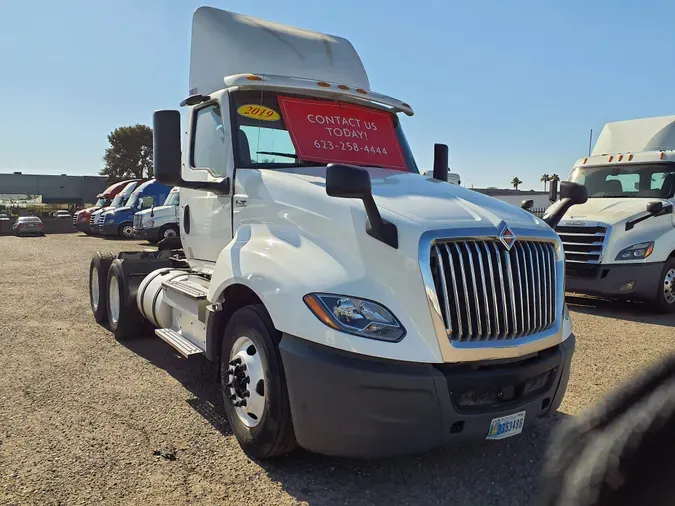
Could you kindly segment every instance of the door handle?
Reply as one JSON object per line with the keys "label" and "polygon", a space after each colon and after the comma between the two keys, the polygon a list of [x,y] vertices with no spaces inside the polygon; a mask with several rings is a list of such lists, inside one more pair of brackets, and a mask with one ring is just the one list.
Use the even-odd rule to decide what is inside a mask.
{"label": "door handle", "polygon": [[183,220],[183,227],[186,234],[190,234],[190,214],[189,205],[185,205],[184,209]]}

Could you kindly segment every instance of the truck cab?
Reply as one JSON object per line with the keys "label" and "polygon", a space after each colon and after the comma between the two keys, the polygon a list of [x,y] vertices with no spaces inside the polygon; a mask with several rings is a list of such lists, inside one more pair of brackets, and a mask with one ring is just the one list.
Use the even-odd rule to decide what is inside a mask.
{"label": "truck cab", "polygon": [[137,180],[129,180],[122,183],[122,188],[112,200],[109,205],[101,208],[91,213],[88,234],[100,234],[101,218],[103,214],[114,209],[125,206],[131,195],[138,185],[144,181],[136,179]]}
{"label": "truck cab", "polygon": [[119,207],[103,212],[99,220],[99,233],[105,236],[116,236],[124,238],[134,238],[133,228],[134,214],[137,212],[149,209],[156,205],[162,206],[172,188],[152,179],[139,185],[130,195],[126,203]]}
{"label": "truck cab", "polygon": [[568,179],[587,186],[589,199],[585,204],[573,207],[567,212],[557,228],[565,248],[567,283],[567,290],[594,295],[648,301],[650,308],[664,312],[675,312],[675,219],[672,212],[675,193],[675,115],[609,123],[604,127],[590,156],[576,160]]}
{"label": "truck cab", "polygon": [[179,234],[179,218],[178,214],[180,202],[180,188],[174,187],[170,192],[164,203],[160,206],[154,206],[148,209],[137,212],[134,216],[133,224],[134,232],[134,238],[139,239],[144,239],[151,243],[155,243],[163,239],[176,238]]}
{"label": "truck cab", "polygon": [[118,339],[133,339],[149,321],[158,336],[184,356],[202,355],[216,365],[225,414],[240,445],[249,455],[264,460],[300,447],[328,455],[371,457],[416,452],[462,440],[496,440],[520,434],[534,419],[556,411],[566,389],[575,340],[564,298],[563,244],[552,228],[571,204],[584,201],[583,185],[561,184],[562,205],[545,220],[524,210],[447,182],[448,147],[436,144],[433,177],[421,176],[398,117],[414,115],[410,104],[372,90],[363,64],[349,40],[210,8],[198,8],[193,17],[189,96],[183,100],[187,129],[181,148],[181,119],[179,110],[155,111],[153,118],[155,176],[160,182],[180,188],[180,244],[166,244],[158,250],[95,255],[90,264],[90,300],[95,320],[106,323]]}
{"label": "truck cab", "polygon": [[87,233],[89,232],[89,226],[92,213],[110,205],[112,201],[118,193],[122,191],[129,181],[123,181],[110,186],[102,193],[97,196],[97,201],[94,206],[77,211],[73,216],[73,226],[79,231]]}

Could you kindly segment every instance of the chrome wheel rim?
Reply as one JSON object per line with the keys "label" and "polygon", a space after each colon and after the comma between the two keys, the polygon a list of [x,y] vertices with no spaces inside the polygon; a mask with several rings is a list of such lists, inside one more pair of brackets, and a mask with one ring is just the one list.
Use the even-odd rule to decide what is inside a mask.
{"label": "chrome wheel rim", "polygon": [[123,226],[122,232],[125,237],[132,237],[133,235],[133,227],[131,226],[125,226],[124,228]]}
{"label": "chrome wheel rim", "polygon": [[166,239],[171,238],[175,238],[176,236],[177,235],[175,230],[173,229],[168,229],[164,231],[163,237]]}
{"label": "chrome wheel rim", "polygon": [[227,373],[226,393],[233,405],[236,413],[242,424],[249,428],[255,427],[261,420],[264,413],[267,388],[265,382],[262,358],[254,343],[245,335],[236,340],[231,350],[229,366]]}
{"label": "chrome wheel rim", "polygon": [[675,303],[675,269],[670,269],[665,275],[663,288],[664,292],[664,297],[667,303],[671,304]]}
{"label": "chrome wheel rim", "polygon": [[91,271],[90,278],[90,283],[91,297],[92,303],[94,310],[97,310],[99,306],[99,282],[98,269],[94,266]]}
{"label": "chrome wheel rim", "polygon": [[116,276],[112,276],[110,280],[109,287],[109,294],[108,301],[110,313],[110,317],[112,321],[115,325],[119,319],[120,307],[120,303],[119,288],[118,281]]}

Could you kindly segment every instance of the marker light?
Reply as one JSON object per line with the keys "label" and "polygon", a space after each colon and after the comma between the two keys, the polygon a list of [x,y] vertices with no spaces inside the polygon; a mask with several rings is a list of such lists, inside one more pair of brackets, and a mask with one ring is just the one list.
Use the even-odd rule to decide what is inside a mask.
{"label": "marker light", "polygon": [[317,85],[322,87],[326,87],[326,88],[330,87],[330,84],[326,82],[320,81],[322,82],[317,82]]}
{"label": "marker light", "polygon": [[663,152],[660,152],[660,154],[659,159],[663,159],[665,156],[665,152],[661,151]]}
{"label": "marker light", "polygon": [[247,80],[252,81],[263,81],[263,78],[259,76],[255,75],[250,75],[246,77]]}
{"label": "marker light", "polygon": [[623,159],[623,155],[619,155],[618,160],[620,163]]}
{"label": "marker light", "polygon": [[633,154],[629,154],[628,159],[630,162],[633,158]]}
{"label": "marker light", "polygon": [[361,88],[357,88],[355,91],[362,94],[366,94],[369,93],[365,90]]}
{"label": "marker light", "polygon": [[583,161],[582,164],[586,164],[588,160],[587,156]]}
{"label": "marker light", "polygon": [[612,162],[613,160],[613,155],[610,155],[608,159],[609,162]]}
{"label": "marker light", "polygon": [[339,87],[338,88],[342,90],[350,90],[350,87],[342,84],[341,84],[337,86]]}

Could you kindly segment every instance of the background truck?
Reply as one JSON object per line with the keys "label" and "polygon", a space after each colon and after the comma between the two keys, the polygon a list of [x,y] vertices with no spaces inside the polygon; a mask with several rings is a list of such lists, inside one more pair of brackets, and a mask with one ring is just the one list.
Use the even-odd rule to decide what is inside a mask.
{"label": "background truck", "polygon": [[675,192],[675,115],[609,123],[605,125],[590,155],[576,161],[568,179],[587,186],[589,198],[587,202],[568,211],[557,228],[564,245],[566,257],[567,290],[576,292],[649,301],[649,307],[662,312],[675,312],[675,219],[672,212]]}
{"label": "background truck", "polygon": [[133,238],[134,234],[133,226],[134,214],[140,211],[151,208],[156,205],[160,206],[163,204],[172,188],[152,179],[139,185],[133,192],[126,203],[122,206],[102,213],[99,219],[99,234],[106,236],[116,236],[126,238]]}
{"label": "background truck", "polygon": [[124,182],[126,183],[108,206],[103,207],[91,213],[88,234],[100,234],[100,221],[103,214],[114,209],[125,206],[131,195],[138,185],[143,183],[145,181],[136,179],[137,180],[131,180]]}
{"label": "background truck", "polygon": [[137,212],[134,216],[133,225],[133,229],[134,238],[139,239],[144,239],[154,244],[163,239],[169,239],[179,237],[179,218],[178,214],[180,202],[180,188],[174,187],[170,192],[163,205]]}
{"label": "background truck", "polygon": [[111,204],[112,201],[119,192],[121,192],[130,181],[123,181],[110,186],[102,193],[97,196],[98,200],[94,206],[77,211],[73,216],[73,225],[77,230],[85,233],[89,232],[89,225],[92,213]]}
{"label": "background truck", "polygon": [[536,418],[557,410],[566,389],[575,339],[564,300],[562,245],[548,224],[556,224],[568,207],[585,199],[584,187],[564,182],[557,211],[541,219],[521,209],[447,182],[448,147],[435,145],[434,178],[420,175],[397,114],[414,115],[409,104],[371,90],[363,64],[348,40],[209,8],[198,8],[193,17],[189,96],[182,103],[187,109],[187,132],[182,153],[180,112],[173,110],[155,111],[153,118],[155,176],[157,180],[180,188],[180,249],[95,254],[90,265],[90,302],[96,321],[107,323],[117,339],[130,339],[142,333],[144,320],[156,328],[155,333],[184,356],[203,355],[216,366],[226,416],[241,447],[254,458],[271,458],[300,446],[322,454],[367,457],[417,452],[462,439],[500,439],[518,434]]}

